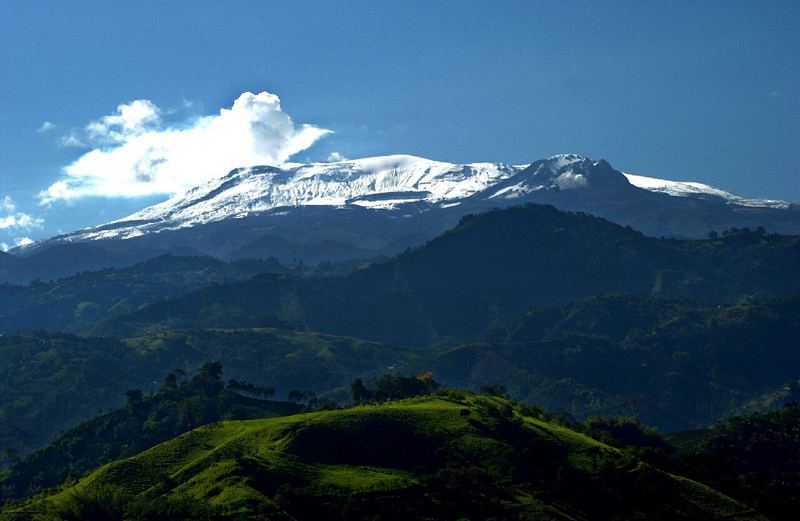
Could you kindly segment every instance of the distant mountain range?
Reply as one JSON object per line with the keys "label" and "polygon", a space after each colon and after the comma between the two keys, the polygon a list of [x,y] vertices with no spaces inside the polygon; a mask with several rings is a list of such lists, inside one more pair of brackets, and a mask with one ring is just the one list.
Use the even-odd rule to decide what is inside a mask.
{"label": "distant mountain range", "polygon": [[306,262],[331,261],[391,255],[420,244],[453,227],[463,215],[525,203],[545,203],[566,210],[587,212],[639,230],[647,235],[686,238],[705,237],[709,231],[748,227],[784,234],[800,234],[800,206],[781,201],[749,199],[699,183],[668,181],[619,172],[606,162],[567,153],[522,166],[490,163],[453,164],[404,155],[398,155],[337,162],[241,168],[170,199],[114,222],[41,241],[27,247],[11,250],[15,257],[27,258],[23,264],[8,256],[0,257],[0,280],[22,282],[38,276],[45,279],[108,266],[123,266],[164,253],[183,255],[208,255],[224,260],[274,256],[284,261],[301,260]]}
{"label": "distant mountain range", "polygon": [[[169,300],[155,302],[126,313],[103,318],[85,331],[100,336],[132,336],[165,329],[231,328],[269,326],[281,322],[331,334],[352,336],[407,347],[446,345],[477,336],[534,306],[569,302],[593,295],[627,293],[698,299],[715,303],[735,302],[743,298],[797,292],[800,288],[800,237],[769,235],[754,231],[731,234],[712,240],[674,240],[652,238],[593,216],[563,212],[546,205],[524,205],[464,218],[455,228],[426,244],[383,262],[377,262],[343,277],[323,278],[299,278],[269,272],[244,281],[212,286]],[[43,300],[34,318],[39,322],[56,311],[64,299]],[[27,313],[22,311],[0,322],[5,330],[13,331]],[[29,320],[24,327],[37,327]]]}

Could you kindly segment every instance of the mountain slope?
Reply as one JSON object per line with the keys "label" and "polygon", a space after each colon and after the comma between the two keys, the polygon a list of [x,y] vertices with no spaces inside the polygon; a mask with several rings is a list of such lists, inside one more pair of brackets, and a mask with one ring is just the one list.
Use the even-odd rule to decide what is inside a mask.
{"label": "mountain slope", "polygon": [[313,330],[377,340],[405,347],[447,343],[483,335],[487,329],[537,305],[565,302],[603,293],[631,293],[694,297],[722,303],[748,295],[767,295],[800,290],[800,238],[747,232],[706,241],[657,240],[595,217],[561,212],[551,207],[532,205],[501,210],[464,218],[456,228],[423,246],[338,279],[302,280],[266,274],[246,282],[208,288],[183,297],[154,304],[97,325],[89,330],[96,334],[128,336],[155,329],[256,326],[267,317],[305,326]]}
{"label": "mountain slope", "polygon": [[[625,451],[610,447],[502,400],[453,394],[444,397],[413,399],[381,405],[246,422],[224,422],[195,430],[130,458],[107,465],[60,492],[5,509],[7,519],[38,519],[28,512],[78,515],[132,512],[147,505],[152,519],[171,510],[178,519],[209,517],[220,519],[426,519],[454,520],[464,518],[535,519],[764,519],[750,508],[699,483],[658,470]],[[208,508],[203,512],[182,510],[200,501]]]}
{"label": "mountain slope", "polygon": [[224,331],[171,332],[122,340],[111,338],[85,338],[64,334],[30,333],[0,336],[0,448],[15,448],[20,457],[52,441],[58,434],[96,415],[98,411],[120,407],[126,389],[152,390],[157,387],[166,373],[177,368],[193,373],[204,362],[221,361],[228,377],[275,388],[279,397],[296,388],[321,393],[345,388],[356,375],[366,377],[404,366],[421,355],[417,352],[403,351],[357,339],[282,329],[254,330]]}
{"label": "mountain slope", "polygon": [[800,404],[795,400],[778,410],[731,418],[705,430],[680,433],[670,438],[680,449],[679,456],[684,460],[691,475],[719,490],[729,491],[739,498],[747,498],[749,504],[755,505],[772,519],[796,519],[800,513],[800,421]]}
{"label": "mountain slope", "polygon": [[0,505],[10,499],[30,496],[41,490],[53,487],[68,479],[76,479],[100,465],[135,454],[199,426],[225,419],[250,419],[296,414],[304,409],[297,403],[272,401],[238,393],[234,386],[226,386],[221,374],[213,373],[218,364],[210,363],[201,367],[197,375],[188,380],[174,371],[168,373],[161,386],[155,392],[139,396],[131,393],[124,407],[97,416],[62,434],[50,444],[24,458],[0,475]]}
{"label": "mountain slope", "polygon": [[433,161],[417,157],[398,155],[340,162],[279,167],[260,167],[237,169],[218,180],[213,180],[165,202],[143,210],[98,230],[87,230],[76,237],[83,239],[94,239],[112,236],[125,238],[156,230],[177,229],[232,217],[239,218],[277,208],[300,206],[340,206],[349,204],[370,208],[391,208],[407,203],[421,202],[436,203],[466,198],[519,171],[524,167],[486,163],[459,165]]}
{"label": "mountain slope", "polygon": [[622,174],[603,161],[596,161],[573,154],[566,154],[535,162],[528,166],[482,163],[459,165],[410,156],[398,155],[339,162],[236,169],[220,179],[213,180],[176,197],[104,226],[68,235],[68,241],[110,238],[133,238],[145,234],[192,227],[233,217],[241,218],[275,209],[302,206],[343,206],[352,205],[375,209],[419,210],[419,203],[449,207],[493,198],[497,204],[507,204],[506,200],[523,199],[537,192],[586,191],[601,192],[605,197],[623,194],[640,194],[639,186],[658,193],[707,201],[711,200],[748,208],[788,209],[790,205],[781,201],[747,199],[698,183],[680,183]]}
{"label": "mountain slope", "polygon": [[722,306],[633,295],[620,295],[591,298],[562,306],[538,308],[497,329],[481,341],[468,342],[438,355],[420,367],[433,372],[441,383],[475,389],[488,384],[503,384],[513,398],[542,405],[550,410],[562,410],[582,419],[594,415],[629,416],[666,431],[698,428],[739,413],[778,406],[787,394],[783,387],[800,379],[800,356],[794,339],[800,334],[800,297],[794,296]]}
{"label": "mountain slope", "polygon": [[226,263],[209,257],[176,257],[164,255],[126,268],[84,272],[67,278],[49,282],[37,282],[24,286],[0,284],[0,333],[12,333],[19,330],[44,329],[51,331],[79,331],[98,320],[136,309],[144,304],[187,293],[212,284],[246,279],[263,272],[288,273],[289,269],[274,260],[245,260]]}
{"label": "mountain slope", "polygon": [[[391,255],[435,237],[455,225],[462,216],[494,208],[527,203],[551,204],[561,209],[588,212],[634,228],[650,236],[703,237],[711,230],[763,226],[770,232],[800,234],[800,207],[785,202],[748,199],[698,183],[680,183],[624,174],[607,163],[573,155],[559,155],[526,166],[484,163],[458,165],[409,156],[390,156],[341,162],[242,168],[126,218],[108,224],[49,239],[24,248],[15,248],[14,253],[29,260],[16,278],[48,277],[74,270],[121,265],[159,254],[209,255],[223,259],[274,256],[285,261],[300,259],[311,262]],[[54,263],[56,252],[64,262]]]}

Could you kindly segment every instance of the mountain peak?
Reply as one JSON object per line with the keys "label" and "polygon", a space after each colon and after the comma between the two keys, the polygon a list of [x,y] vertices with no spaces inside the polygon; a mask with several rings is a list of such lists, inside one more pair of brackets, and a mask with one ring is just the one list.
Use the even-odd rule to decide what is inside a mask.
{"label": "mountain peak", "polygon": [[578,154],[570,153],[560,154],[554,155],[550,157],[545,160],[546,161],[556,168],[560,168],[582,162],[588,159],[584,156]]}
{"label": "mountain peak", "polygon": [[[302,207],[310,211],[351,209],[366,217],[362,210],[376,210],[376,220],[407,218],[437,209],[447,210],[451,215],[482,211],[491,207],[533,202],[546,203],[570,209],[584,209],[591,199],[593,212],[608,205],[654,203],[650,191],[664,195],[661,204],[671,207],[682,204],[688,198],[730,207],[730,218],[714,220],[730,226],[770,225],[760,217],[741,215],[741,207],[758,207],[772,209],[791,209],[787,203],[746,199],[699,183],[680,183],[624,174],[604,160],[595,160],[573,153],[552,156],[527,165],[492,163],[455,164],[406,154],[389,155],[331,162],[289,163],[277,166],[264,165],[239,168],[165,201],[113,222],[52,239],[49,243],[70,242],[103,239],[129,239],[161,232],[182,230],[210,223],[259,216],[270,219]],[[645,216],[632,221],[643,230],[661,234],[697,235],[695,217],[688,218],[690,231],[675,231],[673,225],[652,226]],[[270,224],[271,233],[277,233],[290,219]],[[431,220],[444,227],[453,220],[437,221],[431,213]],[[796,225],[790,223],[786,229],[795,231]]]}
{"label": "mountain peak", "polygon": [[175,230],[234,217],[244,217],[286,207],[311,206],[341,206],[354,205],[374,209],[392,209],[407,203],[435,203],[465,199],[521,171],[525,166],[486,163],[456,164],[432,160],[416,156],[399,154],[333,162],[289,163],[279,166],[256,166],[234,169],[224,176],[207,182],[184,193],[107,225],[78,232],[79,239],[130,238],[154,231]]}

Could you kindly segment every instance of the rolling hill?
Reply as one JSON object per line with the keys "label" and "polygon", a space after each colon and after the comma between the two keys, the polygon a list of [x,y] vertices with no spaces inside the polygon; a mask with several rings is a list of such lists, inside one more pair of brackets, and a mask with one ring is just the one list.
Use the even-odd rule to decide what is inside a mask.
{"label": "rolling hill", "polygon": [[468,342],[440,353],[419,368],[432,371],[442,383],[475,389],[491,384],[503,384],[513,398],[585,418],[592,415],[629,416],[666,431],[700,428],[737,414],[779,406],[787,396],[786,387],[800,379],[800,352],[794,339],[800,334],[800,297],[790,296],[719,306],[690,301],[631,295],[594,297],[566,305],[538,308],[495,330],[480,341]]}
{"label": "rolling hill", "polygon": [[61,433],[102,412],[119,407],[123,402],[123,393],[129,389],[153,390],[158,388],[164,375],[176,368],[192,373],[205,362],[221,361],[228,377],[275,388],[279,397],[285,397],[288,391],[298,389],[321,393],[338,390],[342,394],[354,376],[368,376],[402,368],[421,354],[414,351],[404,351],[357,339],[281,329],[260,329],[241,331],[224,331],[170,332],[122,340],[111,338],[84,338],[66,334],[24,333],[0,337],[0,448],[14,448],[20,457],[52,441]]}
{"label": "rolling hill", "polygon": [[555,519],[765,519],[747,506],[696,481],[658,469],[625,450],[612,447],[556,423],[532,409],[515,406],[503,400],[450,392],[439,396],[263,420],[221,422],[195,430],[132,457],[105,465],[77,482],[52,493],[5,507],[1,519],[44,519],[57,515],[63,519],[108,518],[143,519],[186,518],[315,520],[322,519]]}

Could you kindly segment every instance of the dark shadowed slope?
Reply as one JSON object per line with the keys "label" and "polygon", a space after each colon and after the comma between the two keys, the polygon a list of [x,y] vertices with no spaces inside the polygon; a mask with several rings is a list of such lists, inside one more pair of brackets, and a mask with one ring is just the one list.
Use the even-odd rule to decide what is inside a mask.
{"label": "dark shadowed slope", "polygon": [[554,410],[564,410],[580,418],[598,414],[632,416],[667,431],[700,427],[743,411],[780,406],[789,384],[800,379],[800,350],[796,340],[800,334],[800,297],[795,296],[721,306],[632,295],[592,298],[572,304],[532,310],[521,318],[495,330],[482,341],[471,342],[442,353],[424,367],[444,383],[477,389],[486,384],[504,384],[513,397]]}
{"label": "dark shadowed slope", "polygon": [[301,280],[268,274],[244,282],[211,287],[181,298],[160,302],[100,324],[89,331],[100,334],[129,335],[155,329],[256,326],[265,321],[277,319],[316,330],[410,346],[441,344],[482,335],[486,330],[536,305],[566,302],[601,293],[632,293],[701,298],[713,302],[732,301],[748,295],[766,295],[800,290],[800,238],[743,231],[713,240],[687,241],[653,239],[596,217],[558,211],[552,207],[530,205],[465,217],[453,230],[419,248],[407,252],[386,263],[379,263],[343,278],[324,280]]}

